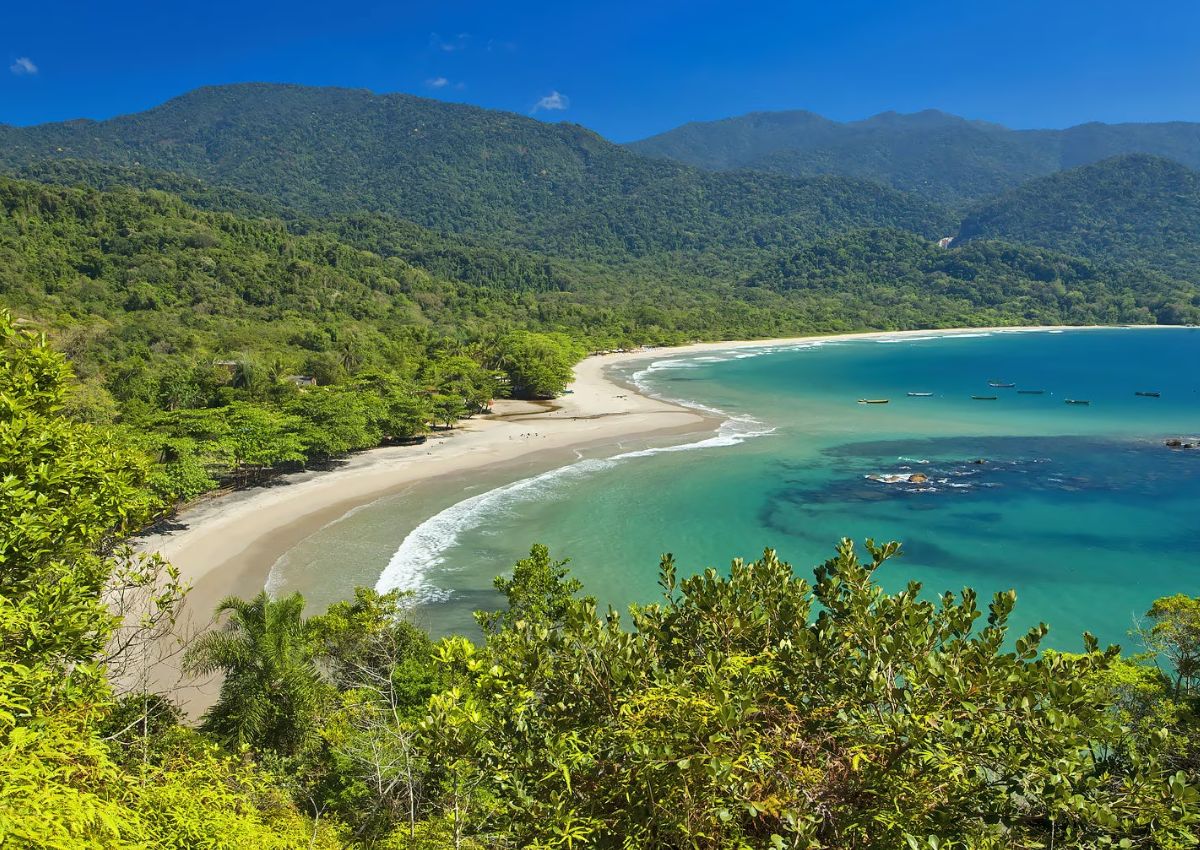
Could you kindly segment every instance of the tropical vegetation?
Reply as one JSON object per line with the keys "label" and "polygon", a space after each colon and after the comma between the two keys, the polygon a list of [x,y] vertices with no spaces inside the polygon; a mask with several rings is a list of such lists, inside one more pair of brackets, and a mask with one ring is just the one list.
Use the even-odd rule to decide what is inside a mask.
{"label": "tropical vegetation", "polygon": [[867,542],[863,558],[848,540],[806,581],[768,549],[759,561],[684,577],[670,554],[660,562],[661,602],[602,612],[543,545],[495,583],[503,606],[478,615],[482,642],[453,637],[435,642],[405,620],[402,597],[365,590],[308,618],[300,596],[222,601],[217,629],[190,643],[184,661],[191,670],[223,673],[219,697],[195,728],[136,671],[154,644],[167,639],[184,590],[170,565],[120,546],[124,536],[163,506],[152,493],[150,465],[120,430],[68,419],[69,368],[39,335],[0,319],[0,509],[5,517],[0,544],[0,839],[13,847],[357,847],[998,848],[1193,847],[1200,836],[1200,671],[1200,599],[1179,595],[1157,602],[1147,614],[1146,656],[1124,657],[1085,634],[1075,656],[1041,649],[1045,625],[1018,636],[1007,629],[1016,595],[1000,592],[984,607],[971,589],[928,599],[916,583],[889,594],[875,580],[900,548]]}

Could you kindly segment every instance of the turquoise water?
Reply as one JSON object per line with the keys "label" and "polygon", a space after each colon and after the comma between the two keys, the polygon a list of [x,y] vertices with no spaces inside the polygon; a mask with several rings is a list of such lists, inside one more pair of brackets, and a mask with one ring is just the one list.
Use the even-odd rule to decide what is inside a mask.
{"label": "turquoise water", "polygon": [[[1127,643],[1133,621],[1158,595],[1200,591],[1195,549],[1200,528],[1200,452],[1164,448],[1165,436],[1200,436],[1200,330],[1115,329],[852,341],[671,358],[628,365],[617,376],[662,396],[719,409],[731,417],[718,436],[688,447],[634,447],[614,458],[586,459],[465,493],[448,491],[433,515],[396,521],[404,506],[384,501],[361,511],[351,524],[325,538],[334,547],[338,534],[359,542],[357,576],[382,573],[379,586],[413,588],[423,601],[421,618],[438,632],[468,629],[471,610],[497,604],[490,583],[537,540],[567,558],[590,594],[617,607],[655,599],[658,556],[672,551],[684,572],[726,566],[732,557],[754,558],[769,545],[805,575],[842,537],[902,540],[905,556],[884,568],[879,579],[892,590],[915,578],[930,594],[973,586],[984,596],[1012,587],[1018,594],[1017,623],[1051,623],[1050,645],[1073,649],[1086,628],[1105,641]],[[1040,396],[987,387],[989,378],[1047,391]],[[877,481],[919,473],[927,483]],[[892,399],[888,405],[859,405],[861,397]],[[1160,390],[1161,398],[1138,398],[1135,390]],[[1065,398],[1089,399],[1089,406],[1066,405]],[[998,395],[997,401],[972,401],[972,395]],[[907,391],[932,392],[931,398],[909,398]]]}

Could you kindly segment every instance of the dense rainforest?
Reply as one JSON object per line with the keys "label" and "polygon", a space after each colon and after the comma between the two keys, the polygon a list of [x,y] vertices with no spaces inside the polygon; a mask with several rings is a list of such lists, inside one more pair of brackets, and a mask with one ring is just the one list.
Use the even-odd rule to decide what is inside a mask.
{"label": "dense rainforest", "polygon": [[[976,325],[1200,322],[1200,223],[1195,214],[1195,171],[1155,156],[1126,156],[1047,177],[1052,172],[1134,150],[1197,165],[1194,125],[1077,128],[1044,138],[935,114],[879,117],[854,128],[809,115],[734,122],[702,167],[647,158],[581,128],[401,95],[263,84],[203,88],[137,116],[0,130],[0,555],[0,844],[20,847],[701,848],[1189,848],[1200,833],[1200,600],[1181,595],[1155,603],[1135,640],[1151,653],[1124,657],[1084,636],[1075,655],[1041,651],[1042,628],[1021,636],[1007,630],[1014,596],[886,594],[874,578],[899,553],[894,545],[840,545],[809,577],[770,553],[721,573],[661,561],[662,602],[627,612],[599,611],[561,562],[539,545],[518,565],[497,564],[497,610],[479,612],[479,640],[433,640],[405,619],[406,599],[362,589],[325,611],[306,611],[301,597],[225,600],[217,628],[178,647],[190,672],[224,676],[220,699],[203,718],[184,718],[168,694],[146,688],[145,660],[172,638],[185,587],[171,565],[126,547],[131,534],[215,486],[254,486],[270,475],[484,416],[494,397],[554,397],[588,350],[699,340]],[[815,140],[794,174],[742,172],[801,130]]]}
{"label": "dense rainforest", "polygon": [[1185,279],[1196,280],[1200,272],[1200,173],[1171,160],[1139,154],[1130,154],[1034,180],[971,209],[961,224],[956,243],[977,239],[998,239],[1045,247],[1088,258],[1109,259],[1159,270]]}

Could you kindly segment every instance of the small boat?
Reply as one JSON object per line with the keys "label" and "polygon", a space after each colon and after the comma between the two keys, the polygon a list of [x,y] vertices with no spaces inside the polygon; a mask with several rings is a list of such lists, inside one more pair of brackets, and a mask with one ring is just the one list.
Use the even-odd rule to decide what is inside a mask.
{"label": "small boat", "polygon": [[1086,400],[1066,399],[1064,403],[1071,405],[1090,405],[1090,400]]}
{"label": "small boat", "polygon": [[989,381],[987,386],[994,388],[1011,388],[1015,387],[1015,383],[1004,382],[994,381]]}
{"label": "small boat", "polygon": [[929,397],[933,396],[933,392],[909,392],[906,394],[910,397]]}
{"label": "small boat", "polygon": [[889,403],[889,399],[859,399],[858,402],[860,404],[885,404]]}
{"label": "small boat", "polygon": [[1161,397],[1161,393],[1157,391],[1136,391],[1134,395],[1140,397],[1157,398]]}
{"label": "small boat", "polygon": [[1016,391],[1019,394],[1024,394],[1037,395],[1044,394],[1046,391],[1042,389],[1020,389]]}
{"label": "small boat", "polygon": [[971,398],[973,400],[998,400],[998,396],[992,395],[993,396],[972,395]]}

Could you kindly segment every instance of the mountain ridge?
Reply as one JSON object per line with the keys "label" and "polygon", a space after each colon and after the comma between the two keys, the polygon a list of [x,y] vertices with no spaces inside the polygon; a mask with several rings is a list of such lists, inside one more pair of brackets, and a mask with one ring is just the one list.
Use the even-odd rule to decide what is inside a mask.
{"label": "mountain ridge", "polygon": [[507,245],[605,259],[678,251],[741,251],[818,236],[846,226],[895,225],[934,237],[953,227],[953,217],[925,199],[864,181],[828,175],[799,179],[767,174],[715,174],[675,163],[646,159],[574,123],[547,124],[525,116],[399,94],[376,95],[365,90],[269,84],[240,84],[196,89],[148,111],[79,127],[60,124],[0,129],[0,166],[12,171],[42,159],[75,158],[173,171],[276,199],[290,206],[317,216],[365,210],[390,214],[440,231],[499,240]]}
{"label": "mountain ridge", "polygon": [[1011,188],[1024,181],[1124,153],[1147,153],[1175,159],[1192,168],[1200,168],[1200,124],[1187,122],[1119,123],[1090,122],[1062,129],[1014,129],[933,110],[912,113],[883,112],[858,121],[838,122],[804,111],[755,113],[709,122],[694,122],[626,145],[638,153],[718,170],[744,169],[795,176],[829,173],[875,180],[898,189],[916,192],[939,203],[962,207]]}

